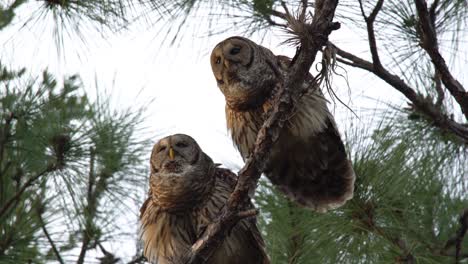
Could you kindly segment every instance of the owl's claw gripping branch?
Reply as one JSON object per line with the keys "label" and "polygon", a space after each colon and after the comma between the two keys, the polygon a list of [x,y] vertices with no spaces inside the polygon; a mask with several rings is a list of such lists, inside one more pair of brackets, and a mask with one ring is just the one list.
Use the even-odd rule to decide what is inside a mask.
{"label": "owl's claw gripping branch", "polygon": [[225,207],[221,210],[219,218],[208,226],[203,235],[194,244],[184,259],[183,264],[204,263],[221,243],[229,231],[240,219],[256,215],[254,210],[245,211],[244,205],[249,193],[253,191],[268,161],[271,146],[279,137],[281,129],[290,116],[294,108],[294,102],[297,102],[301,94],[301,86],[305,80],[319,50],[327,43],[329,33],[339,28],[339,23],[331,23],[339,0],[317,0],[315,4],[314,14],[310,23],[304,23],[301,32],[294,32],[294,28],[290,28],[300,41],[300,48],[297,52],[294,62],[289,69],[288,73],[283,80],[275,97],[275,102],[269,116],[264,123],[258,133],[253,153],[246,161],[244,167],[238,172],[238,182]]}

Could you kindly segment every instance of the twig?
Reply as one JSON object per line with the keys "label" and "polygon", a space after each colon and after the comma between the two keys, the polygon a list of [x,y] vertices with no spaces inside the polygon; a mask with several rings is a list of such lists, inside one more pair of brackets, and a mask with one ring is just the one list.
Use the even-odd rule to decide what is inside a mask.
{"label": "twig", "polygon": [[432,27],[435,28],[436,16],[436,10],[439,3],[439,0],[435,0],[432,4],[429,11],[429,15]]}
{"label": "twig", "polygon": [[[421,41],[421,45],[430,57],[433,64],[441,76],[442,81],[447,89],[458,103],[466,119],[468,120],[468,94],[460,82],[453,77],[444,59],[440,53],[438,47],[437,37],[434,25],[432,22],[436,17],[431,18],[427,8],[427,4],[425,0],[415,0],[416,8],[419,18],[419,25],[421,33],[419,37]],[[435,13],[435,7],[431,8],[431,13],[433,8]]]}
{"label": "twig", "polygon": [[362,6],[361,0],[359,2],[362,10],[362,14],[366,23],[367,27],[369,45],[372,57],[372,62],[373,60],[374,68],[379,71],[382,67],[382,66],[378,52],[374,28],[374,23],[377,16],[383,5],[384,0],[379,0],[371,13],[368,17],[366,17],[363,9]]}
{"label": "twig", "polygon": [[120,258],[117,257],[113,254],[106,250],[102,244],[98,240],[97,245],[100,249],[104,256],[99,258],[98,258],[102,264],[103,263],[109,264],[112,263],[116,263],[120,261]]}
{"label": "twig", "polygon": [[4,154],[5,146],[10,136],[10,126],[12,121],[15,117],[16,116],[12,113],[11,113],[9,114],[8,114],[5,120],[5,124],[4,125],[3,130],[0,135],[1,136],[0,141],[0,164],[2,163]]}
{"label": "twig", "polygon": [[[48,241],[51,246],[54,253],[58,262],[62,264],[64,264],[65,263],[62,258],[60,254],[60,253],[55,245],[54,241],[52,239],[49,234],[44,221],[42,217],[42,213],[40,208],[37,213],[38,214],[38,218],[42,229]],[[42,205],[41,206],[42,208]]]}
{"label": "twig", "polygon": [[300,249],[304,242],[304,234],[301,232],[297,217],[296,216],[294,210],[294,206],[292,202],[288,200],[287,204],[288,214],[290,221],[290,225],[292,232],[292,233],[289,238],[288,257],[288,264],[296,264],[298,261],[300,254]]}
{"label": "twig", "polygon": [[369,231],[387,240],[402,251],[404,254],[404,256],[399,256],[397,262],[400,263],[415,264],[415,259],[407,245],[405,241],[397,236],[392,236],[388,234],[384,228],[378,226],[374,218],[375,214],[375,209],[374,211],[375,205],[372,203],[365,203],[363,204],[357,204],[360,208],[355,215],[354,215],[356,219],[362,223],[364,228]]}
{"label": "twig", "polygon": [[13,197],[4,205],[0,211],[0,217],[2,217],[16,200],[19,200],[21,196],[27,188],[33,185],[39,178],[48,173],[55,170],[56,169],[56,165],[54,164],[50,164],[46,169],[39,173],[35,176],[30,178],[19,190],[14,197]]}
{"label": "twig", "polygon": [[253,192],[269,158],[269,150],[273,143],[278,139],[281,129],[293,110],[294,106],[300,95],[302,85],[318,52],[328,41],[328,35],[339,27],[339,23],[332,23],[334,14],[338,1],[336,0],[318,0],[315,6],[315,13],[311,24],[306,25],[308,36],[301,37],[301,45],[296,54],[294,62],[282,82],[277,93],[273,110],[261,128],[258,134],[253,153],[247,160],[244,166],[239,172],[238,182],[226,205],[222,210],[218,219],[209,225],[202,236],[195,242],[185,258],[184,263],[190,264],[199,263],[203,263],[208,260],[216,248],[220,245],[227,233],[241,218],[246,213],[241,213],[245,204],[248,199],[248,193]]}
{"label": "twig", "polygon": [[12,112],[10,114],[6,116],[5,123],[3,129],[4,130],[0,132],[0,200],[3,200],[3,195],[4,191],[3,190],[4,186],[3,181],[3,175],[11,164],[11,162],[7,162],[7,163],[4,168],[1,168],[2,163],[3,165],[3,160],[6,143],[7,143],[10,136],[10,129],[11,123],[15,116]]}
{"label": "twig", "polygon": [[146,259],[143,255],[140,256],[134,259],[127,263],[128,264],[137,264],[142,263],[147,260]]}
{"label": "twig", "polygon": [[[87,205],[85,208],[89,213],[84,217],[93,218],[94,204],[93,185],[94,187],[95,179],[94,165],[95,161],[95,153],[92,147],[90,149],[90,167],[88,183],[87,201]],[[77,263],[80,264],[84,263],[85,254],[88,249],[88,245],[91,240],[90,233],[91,231],[88,225],[88,220],[87,222],[85,218],[85,227],[82,233],[83,239],[82,245]]]}
{"label": "twig", "polygon": [[455,260],[457,264],[460,260],[461,252],[461,246],[465,235],[468,229],[468,209],[467,210],[466,208],[464,212],[460,218],[460,225],[461,225],[457,233],[456,245]]}
{"label": "twig", "polygon": [[454,237],[450,238],[446,243],[445,245],[442,253],[443,253],[454,246],[455,246],[455,263],[459,263],[460,260],[464,258],[468,257],[468,255],[466,254],[462,254],[461,250],[461,246],[465,235],[466,235],[468,228],[468,209],[465,209],[463,213],[461,215],[459,219],[460,225],[460,227],[457,231]]}

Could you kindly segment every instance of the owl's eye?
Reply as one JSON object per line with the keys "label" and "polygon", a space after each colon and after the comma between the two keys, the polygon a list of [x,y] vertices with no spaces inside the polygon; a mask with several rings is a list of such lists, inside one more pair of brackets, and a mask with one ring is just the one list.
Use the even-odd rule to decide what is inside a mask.
{"label": "owl's eye", "polygon": [[240,53],[241,49],[240,47],[234,47],[229,51],[231,55],[235,55],[239,53]]}
{"label": "owl's eye", "polygon": [[188,146],[185,142],[179,142],[175,144],[177,145],[176,146],[180,148],[184,148]]}
{"label": "owl's eye", "polygon": [[166,150],[166,146],[162,146],[158,148],[160,149],[157,150],[158,153],[163,151]]}
{"label": "owl's eye", "polygon": [[217,57],[215,62],[216,64],[220,64],[221,62],[221,58],[219,57]]}

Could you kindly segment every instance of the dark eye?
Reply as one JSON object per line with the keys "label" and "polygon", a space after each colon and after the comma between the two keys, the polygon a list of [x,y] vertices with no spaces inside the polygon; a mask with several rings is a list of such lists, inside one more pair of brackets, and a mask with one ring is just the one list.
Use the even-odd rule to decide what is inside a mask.
{"label": "dark eye", "polygon": [[177,145],[176,146],[180,148],[184,148],[188,146],[185,142],[179,142],[175,144]]}
{"label": "dark eye", "polygon": [[230,54],[233,55],[235,55],[239,53],[240,53],[241,49],[240,47],[234,47],[230,50]]}
{"label": "dark eye", "polygon": [[163,151],[166,150],[166,146],[162,146],[158,148],[160,149],[157,150],[158,153]]}
{"label": "dark eye", "polygon": [[215,62],[216,64],[220,64],[221,62],[221,58],[219,57],[217,57]]}

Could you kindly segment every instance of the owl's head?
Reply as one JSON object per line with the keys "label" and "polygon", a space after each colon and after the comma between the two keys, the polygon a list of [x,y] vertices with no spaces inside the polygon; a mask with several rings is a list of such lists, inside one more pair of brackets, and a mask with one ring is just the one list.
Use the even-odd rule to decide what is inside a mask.
{"label": "owl's head", "polygon": [[214,172],[215,166],[211,158],[203,152],[195,140],[190,136],[183,134],[176,134],[161,139],[154,145],[151,156],[150,163],[151,167],[150,186],[154,195],[161,207],[172,208],[184,208],[192,206],[203,198],[209,190],[214,180]]}
{"label": "owl's head", "polygon": [[260,106],[268,97],[278,81],[278,77],[272,67],[272,64],[278,63],[274,54],[269,50],[261,46],[246,38],[235,36],[226,39],[216,45],[211,54],[211,62],[212,70],[218,85],[225,97],[227,105],[232,108],[238,110],[249,110]]}

